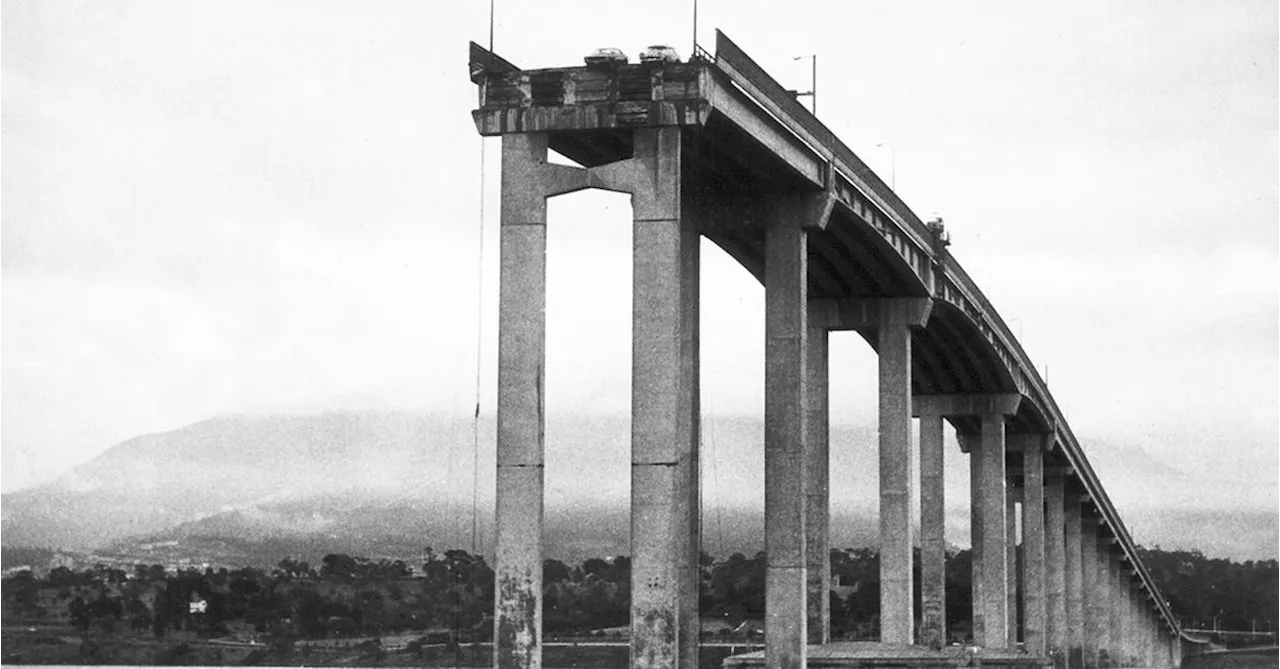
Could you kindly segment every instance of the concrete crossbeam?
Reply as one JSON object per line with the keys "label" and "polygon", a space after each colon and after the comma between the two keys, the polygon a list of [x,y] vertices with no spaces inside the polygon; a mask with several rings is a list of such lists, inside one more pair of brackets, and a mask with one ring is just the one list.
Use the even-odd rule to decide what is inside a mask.
{"label": "concrete crossbeam", "polygon": [[933,302],[932,298],[844,298],[813,300],[809,306],[809,321],[811,325],[832,330],[876,329],[884,325],[894,325],[922,327],[926,324],[932,310]]}
{"label": "concrete crossbeam", "polygon": [[[1021,395],[1014,393],[1006,394],[961,394],[917,395],[913,397],[912,414],[917,417],[926,415],[953,416],[971,416],[994,415],[1012,416],[1016,414],[1022,399]],[[1015,446],[1011,441],[1008,448]],[[1020,441],[1016,447],[1021,448]]]}

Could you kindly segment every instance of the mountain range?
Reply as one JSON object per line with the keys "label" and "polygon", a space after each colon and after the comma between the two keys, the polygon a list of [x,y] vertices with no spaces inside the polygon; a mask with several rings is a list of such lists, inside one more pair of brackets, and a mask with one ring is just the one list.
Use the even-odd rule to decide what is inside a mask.
{"label": "mountain range", "polygon": [[[273,564],[288,554],[314,560],[329,552],[416,560],[424,548],[469,548],[491,555],[494,466],[492,419],[473,423],[428,413],[354,411],[303,415],[230,415],[122,442],[52,482],[3,495],[0,540],[5,547],[40,546],[119,555],[144,561],[180,560],[226,564]],[[1208,554],[1247,560],[1277,556],[1275,490],[1256,490],[1228,480],[1213,480],[1172,469],[1143,451],[1094,442],[1088,456],[1138,542],[1168,548],[1196,548]],[[545,554],[570,562],[629,552],[629,419],[615,416],[552,416],[547,421]],[[763,548],[763,423],[757,419],[715,416],[704,419],[702,447],[703,549],[713,554],[752,553]],[[832,544],[837,547],[867,546],[876,543],[876,426],[832,426]],[[967,544],[967,458],[950,442],[947,450],[948,540],[959,547]]]}

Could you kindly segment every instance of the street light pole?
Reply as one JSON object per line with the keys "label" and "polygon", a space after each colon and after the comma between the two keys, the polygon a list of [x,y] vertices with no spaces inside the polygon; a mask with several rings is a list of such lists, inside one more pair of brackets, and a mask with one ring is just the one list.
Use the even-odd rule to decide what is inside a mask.
{"label": "street light pole", "polygon": [[888,147],[891,152],[891,190],[896,190],[896,147],[891,143],[883,142],[876,145],[877,148]]}
{"label": "street light pole", "polygon": [[811,111],[816,117],[816,54],[812,54],[808,56],[794,56],[792,61],[797,61],[806,58],[811,59],[811,86],[809,91],[796,93],[796,97],[809,96],[811,99]]}

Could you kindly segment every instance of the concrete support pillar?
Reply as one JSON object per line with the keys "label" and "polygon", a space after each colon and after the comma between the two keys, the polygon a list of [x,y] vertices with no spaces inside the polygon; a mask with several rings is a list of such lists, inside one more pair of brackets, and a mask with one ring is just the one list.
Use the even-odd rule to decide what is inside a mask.
{"label": "concrete support pillar", "polygon": [[1128,666],[1124,646],[1124,592],[1119,554],[1114,550],[1110,552],[1108,561],[1109,585],[1108,589],[1110,621],[1109,628],[1111,657],[1113,666],[1121,667]]}
{"label": "concrete support pillar", "polygon": [[679,633],[678,642],[679,668],[684,669],[697,669],[701,631],[699,603],[701,571],[700,415],[700,234],[696,222],[682,214],[680,250],[681,256],[680,285],[681,326],[680,333],[680,412],[679,435],[684,446],[679,454],[676,518],[677,522],[679,586],[678,599]]}
{"label": "concrete support pillar", "polygon": [[935,413],[921,413],[920,422],[921,538],[921,608],[920,645],[939,650],[946,645],[947,631],[945,589],[945,503],[943,429],[943,416]]}
{"label": "concrete support pillar", "polygon": [[1143,599],[1142,624],[1142,636],[1143,654],[1147,657],[1142,666],[1156,666],[1157,653],[1156,650],[1156,615],[1152,613],[1151,606],[1151,602]]}
{"label": "concrete support pillar", "polygon": [[[1017,545],[1017,503],[1014,496],[1022,494],[1020,489],[1015,489],[1011,486],[1007,491],[1006,500],[1006,527],[1007,587],[1006,591],[1008,628],[1007,633],[1007,647],[1011,649],[1017,648],[1020,636],[1019,629],[1017,574],[1018,574]],[[1006,469],[1006,482],[1011,478]]]}
{"label": "concrete support pillar", "polygon": [[912,484],[911,429],[911,333],[906,315],[897,313],[898,301],[882,301],[881,323],[878,329],[879,393],[880,547],[880,641],[887,643],[913,644],[913,551],[911,505]]}
{"label": "concrete support pillar", "polygon": [[828,332],[825,328],[812,326],[808,329],[806,395],[808,414],[806,420],[807,441],[805,445],[806,479],[806,519],[805,523],[807,578],[807,631],[809,644],[824,644],[829,641],[830,619],[829,468],[829,393]]}
{"label": "concrete support pillar", "polygon": [[1065,541],[1064,562],[1064,576],[1067,630],[1066,629],[1068,669],[1083,669],[1084,659],[1083,552],[1081,505],[1077,497],[1071,496],[1064,500],[1064,537]]}
{"label": "concrete support pillar", "polygon": [[1047,653],[1054,661],[1054,669],[1066,669],[1069,624],[1067,614],[1066,581],[1066,541],[1064,531],[1064,497],[1063,480],[1061,474],[1056,472],[1046,472],[1044,489],[1045,503],[1045,525],[1044,542],[1046,585],[1046,631]]}
{"label": "concrete support pillar", "polygon": [[1005,420],[1002,414],[989,414],[982,417],[982,436],[979,454],[981,461],[980,503],[982,518],[982,585],[984,637],[979,644],[989,648],[1008,648],[1008,571],[1005,460]]}
{"label": "concrete support pillar", "polygon": [[631,527],[632,531],[631,666],[636,669],[676,667],[689,646],[680,644],[686,630],[697,630],[681,618],[690,612],[690,595],[696,612],[696,589],[690,591],[690,567],[696,568],[695,514],[693,478],[696,440],[697,332],[697,299],[697,255],[689,246],[697,246],[697,234],[688,230],[681,217],[680,166],[680,132],[675,128],[636,130],[633,172],[633,294]]}
{"label": "concrete support pillar", "polygon": [[1110,528],[1099,526],[1098,530],[1097,581],[1093,582],[1094,588],[1093,613],[1098,625],[1098,666],[1115,666],[1115,647],[1110,644],[1115,640],[1111,635],[1111,541]]}
{"label": "concrete support pillar", "polygon": [[802,669],[806,664],[806,589],[804,451],[806,412],[805,384],[807,324],[807,238],[798,221],[772,221],[766,232],[765,290],[766,294],[765,437],[765,545],[767,556],[766,587],[766,669]]}
{"label": "concrete support pillar", "polygon": [[986,638],[985,627],[985,616],[986,604],[984,582],[983,538],[982,495],[982,474],[981,435],[957,435],[961,443],[969,442],[970,484],[971,583],[972,619],[972,631],[974,644],[983,644]]}
{"label": "concrete support pillar", "polygon": [[1023,638],[1026,651],[1035,656],[1047,656],[1046,630],[1047,626],[1046,597],[1046,581],[1045,520],[1043,451],[1050,436],[1036,435],[1024,444],[1022,520],[1023,536],[1022,548],[1023,562]]}
{"label": "concrete support pillar", "polygon": [[539,168],[546,162],[547,142],[545,133],[505,135],[502,142],[500,241],[500,273],[496,481],[495,629],[494,666],[498,669],[536,669],[541,666],[542,564],[544,417],[546,191],[540,187]]}
{"label": "concrete support pillar", "polygon": [[1097,519],[1085,515],[1082,509],[1081,532],[1081,555],[1082,591],[1084,622],[1083,666],[1087,669],[1099,669],[1099,640],[1103,631],[1100,622],[1097,610],[1097,582],[1098,578],[1097,541]]}

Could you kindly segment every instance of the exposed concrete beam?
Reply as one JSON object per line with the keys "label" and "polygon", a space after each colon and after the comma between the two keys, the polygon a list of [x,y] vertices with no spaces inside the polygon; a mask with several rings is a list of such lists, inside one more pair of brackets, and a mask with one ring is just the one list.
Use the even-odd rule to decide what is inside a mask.
{"label": "exposed concrete beam", "polygon": [[[926,415],[955,416],[969,416],[996,415],[1011,416],[1016,414],[1023,397],[1018,394],[966,394],[914,395],[913,400],[913,416],[918,417]],[[1014,438],[1022,435],[1009,434],[1007,444],[1009,450],[1022,450],[1013,446],[1015,440],[1019,445],[1023,442]]]}
{"label": "exposed concrete beam", "polygon": [[845,299],[813,300],[809,306],[809,324],[833,330],[877,329],[882,325],[904,325],[910,327],[925,327],[932,311],[933,303],[932,298],[843,298]]}

